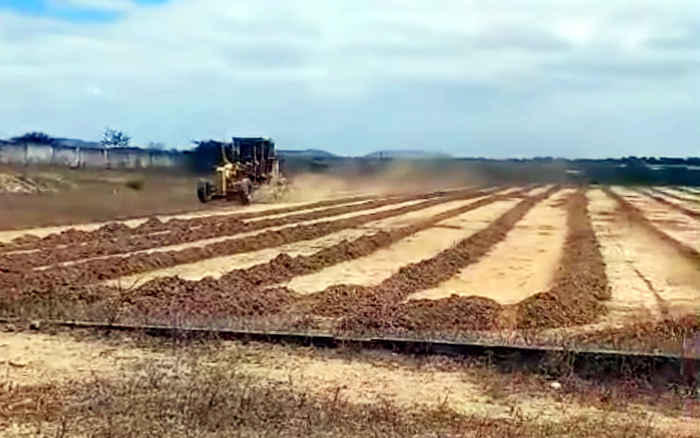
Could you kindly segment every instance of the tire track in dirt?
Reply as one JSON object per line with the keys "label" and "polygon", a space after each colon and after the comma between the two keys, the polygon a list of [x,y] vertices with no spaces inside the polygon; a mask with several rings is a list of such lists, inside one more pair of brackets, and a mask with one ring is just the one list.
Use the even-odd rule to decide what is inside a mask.
{"label": "tire track in dirt", "polygon": [[[668,244],[664,241],[658,242],[658,238],[634,223],[627,220],[620,204],[599,189],[593,189],[586,192],[589,199],[589,213],[596,236],[600,244],[609,284],[611,288],[611,299],[605,303],[610,312],[599,324],[617,324],[639,319],[652,320],[660,319],[664,310],[668,305],[658,293],[658,288],[653,286],[659,277],[655,270],[659,263],[652,254],[657,254],[660,248]],[[653,278],[642,274],[642,271],[654,272]],[[664,252],[664,257],[674,256]]]}
{"label": "tire track in dirt", "polygon": [[[341,331],[364,332],[380,331],[387,332],[423,330],[427,328],[450,330],[464,321],[465,310],[470,317],[470,323],[481,327],[492,326],[501,307],[491,300],[475,299],[417,300],[404,303],[405,299],[411,294],[434,286],[456,274],[459,270],[483,257],[493,245],[504,239],[517,222],[535,205],[558,191],[560,187],[553,187],[540,194],[525,198],[484,229],[472,235],[450,248],[429,259],[402,267],[398,272],[375,287],[364,287],[352,285],[335,285],[323,291],[308,296],[300,302],[302,313],[310,313],[324,317],[340,318],[337,327]],[[457,313],[461,315],[456,322]]]}
{"label": "tire track in dirt", "polygon": [[[607,188],[604,190],[608,196],[616,201],[619,207],[617,211],[618,220],[615,224],[620,234],[621,243],[629,253],[625,261],[632,265],[641,274],[651,291],[659,296],[660,302],[659,314],[654,319],[671,319],[687,313],[700,310],[700,252],[674,239],[656,226],[644,215],[643,211],[620,195]],[[628,323],[634,318],[627,318]]]}
{"label": "tire track in dirt", "polygon": [[[275,208],[268,205],[243,207],[230,207],[223,211],[214,209],[203,212],[199,211],[195,213],[163,216],[157,216],[104,223],[70,226],[48,227],[28,230],[8,231],[0,232],[0,236],[15,236],[19,233],[24,233],[8,241],[4,242],[0,241],[0,252],[39,249],[60,245],[68,245],[106,239],[114,238],[116,233],[126,233],[130,235],[155,233],[202,225],[203,222],[221,222],[233,218],[243,220],[262,217],[335,206],[355,202],[367,201],[378,198],[375,196],[353,196],[308,203],[296,203],[287,207]],[[32,233],[42,234],[49,233],[43,237],[38,237]]]}
{"label": "tire track in dirt", "polygon": [[669,308],[668,304],[661,296],[658,290],[654,286],[652,282],[638,269],[635,266],[633,269],[637,276],[646,284],[647,288],[654,296],[657,302],[661,315],[665,317],[669,317]]}
{"label": "tire track in dirt", "polygon": [[204,222],[199,220],[196,230],[190,221],[179,223],[166,234],[147,234],[133,235],[133,230],[123,225],[109,238],[56,248],[45,248],[39,253],[32,252],[20,254],[0,255],[0,265],[10,270],[24,270],[47,265],[47,260],[52,264],[123,254],[157,248],[213,239],[222,239],[227,236],[232,236],[297,223],[368,210],[420,199],[430,199],[433,195],[416,196],[368,201],[359,204],[343,205],[326,209],[251,222],[246,222],[237,218],[232,218],[225,221]]}
{"label": "tire track in dirt", "polygon": [[49,289],[59,287],[68,287],[111,279],[156,269],[188,263],[211,257],[254,251],[303,240],[311,240],[347,228],[356,227],[369,222],[418,210],[442,203],[446,200],[484,196],[483,192],[476,190],[452,193],[447,197],[438,197],[399,208],[332,221],[320,222],[309,225],[289,227],[281,230],[265,231],[257,235],[256,239],[235,239],[182,250],[148,254],[136,254],[129,257],[113,257],[95,260],[75,265],[51,268],[41,272],[33,271],[11,272],[0,275],[0,285],[8,291],[31,288],[38,289]]}

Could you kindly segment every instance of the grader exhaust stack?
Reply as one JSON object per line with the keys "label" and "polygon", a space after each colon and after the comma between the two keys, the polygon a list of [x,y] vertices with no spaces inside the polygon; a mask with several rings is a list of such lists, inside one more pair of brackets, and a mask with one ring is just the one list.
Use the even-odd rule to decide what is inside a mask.
{"label": "grader exhaust stack", "polygon": [[219,143],[221,159],[219,164],[215,168],[215,177],[214,184],[210,181],[201,181],[197,188],[197,195],[200,201],[204,203],[214,199],[237,200],[244,204],[250,203],[253,192],[262,186],[268,185],[285,186],[286,182],[280,172],[279,160],[276,155],[274,142],[268,138],[252,138],[234,137],[231,143]]}

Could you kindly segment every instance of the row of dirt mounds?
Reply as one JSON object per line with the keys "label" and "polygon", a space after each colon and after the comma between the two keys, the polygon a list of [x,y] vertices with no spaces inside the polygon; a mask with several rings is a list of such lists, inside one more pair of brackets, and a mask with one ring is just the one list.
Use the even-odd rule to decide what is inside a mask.
{"label": "row of dirt mounds", "polygon": [[[157,278],[131,290],[121,290],[112,287],[95,285],[78,286],[67,284],[51,288],[25,288],[16,302],[52,299],[66,302],[77,301],[88,305],[116,299],[120,308],[124,306],[124,314],[141,314],[152,320],[163,321],[164,316],[184,312],[190,317],[246,317],[280,313],[279,303],[287,304],[296,298],[295,294],[284,289],[266,287],[292,278],[296,276],[316,271],[328,266],[372,253],[418,231],[429,228],[446,219],[511,196],[523,196],[526,190],[517,193],[508,195],[493,195],[454,209],[442,212],[411,225],[389,231],[382,231],[350,241],[344,241],[307,256],[291,257],[284,253],[269,262],[246,269],[233,270],[218,279],[208,278],[198,281],[189,281],[174,277]],[[484,194],[477,191],[470,195],[464,194],[462,198],[475,198]]]}
{"label": "row of dirt mounds", "polygon": [[155,233],[179,231],[210,224],[222,224],[234,219],[242,221],[259,217],[291,213],[298,211],[337,206],[354,202],[370,201],[376,198],[375,196],[355,196],[353,197],[338,198],[306,204],[267,210],[260,212],[237,212],[185,219],[175,218],[163,221],[154,217],[135,227],[130,227],[121,222],[108,223],[93,231],[85,231],[72,228],[40,238],[29,234],[16,238],[10,243],[0,243],[0,250],[3,252],[49,248],[60,245],[71,245],[96,241],[108,241],[114,239],[130,238],[135,235],[145,235]]}
{"label": "row of dirt mounds", "polygon": [[[111,231],[110,236],[72,244],[45,248],[41,250],[42,258],[37,258],[34,252],[15,253],[0,255],[0,264],[14,270],[27,269],[46,265],[48,259],[53,264],[138,251],[180,244],[256,231],[277,226],[281,226],[382,207],[410,201],[435,198],[436,194],[369,201],[359,204],[346,205],[315,211],[251,222],[245,222],[237,217],[221,220],[202,218],[187,220],[172,220],[166,223],[174,222],[168,231],[146,234],[138,234],[138,230],[133,229],[123,224],[112,224],[106,231]],[[191,224],[194,220],[198,224]],[[156,220],[151,220],[145,224]]]}
{"label": "row of dirt mounds", "polygon": [[[693,203],[700,204],[700,198],[695,194],[697,196],[682,196],[676,193],[671,192],[667,190],[663,190],[655,187],[649,187],[648,190],[658,194],[664,196],[683,202],[689,202]],[[681,189],[676,189],[677,191]]]}
{"label": "row of dirt mounds", "polygon": [[559,268],[555,276],[554,285],[550,290],[536,294],[514,305],[516,328],[537,328],[571,326],[594,322],[608,310],[600,301],[611,299],[611,293],[600,248],[588,214],[588,200],[583,189],[569,196],[567,208],[567,235]]}
{"label": "row of dirt mounds", "polygon": [[[133,254],[128,257],[116,256],[90,260],[83,263],[52,267],[43,271],[12,270],[5,268],[6,273],[0,274],[0,286],[9,291],[30,288],[48,289],[59,286],[73,286],[101,281],[196,261],[208,258],[260,250],[298,241],[315,239],[348,228],[360,226],[369,222],[407,213],[440,204],[450,200],[469,199],[486,195],[482,191],[474,189],[462,192],[457,192],[397,208],[340,219],[274,230],[264,231],[252,238],[232,239],[209,244],[205,246],[160,252],[148,254],[144,253]],[[43,258],[42,253],[31,253],[32,257]]]}
{"label": "row of dirt mounds", "polygon": [[681,191],[690,195],[692,195],[692,198],[697,201],[700,202],[700,199],[696,198],[700,196],[700,187],[695,187],[695,188],[679,186],[674,186],[675,189]]}
{"label": "row of dirt mounds", "polygon": [[698,349],[696,354],[700,355],[700,314],[688,314],[678,318],[668,318],[653,322],[645,321],[619,327],[607,328],[573,335],[570,341],[576,345],[611,348],[633,351],[661,351],[678,354],[687,353],[690,346]]}
{"label": "row of dirt mounds", "polygon": [[[652,192],[645,190],[638,189],[637,192],[642,194],[656,201],[672,208],[683,213],[684,214],[695,219],[700,219],[700,212],[692,209],[690,209],[676,203],[672,202],[665,198],[657,195]],[[656,193],[668,196],[665,192],[655,191]]]}
{"label": "row of dirt mounds", "polygon": [[602,190],[609,196],[616,200],[619,204],[618,214],[624,215],[628,221],[637,223],[663,240],[669,243],[685,256],[694,260],[697,260],[700,264],[700,252],[693,248],[673,238],[653,224],[645,215],[641,209],[634,205],[622,196],[612,190],[608,187],[602,187]]}
{"label": "row of dirt mounds", "polygon": [[[443,312],[444,307],[454,305],[456,300],[452,298],[450,304],[442,300],[417,300],[407,303],[403,302],[408,296],[418,291],[435,286],[454,275],[466,266],[477,261],[487,253],[492,246],[504,239],[507,234],[515,225],[534,205],[550,196],[560,188],[554,187],[538,195],[526,198],[482,230],[461,241],[451,248],[423,261],[402,267],[398,272],[378,285],[371,287],[362,287],[354,285],[335,285],[321,292],[312,294],[301,301],[310,313],[320,316],[339,318],[338,329],[345,331],[359,332],[364,331],[398,332],[434,329],[438,325],[448,324]],[[483,318],[465,316],[454,323],[466,328],[491,328],[487,326],[477,326]],[[470,304],[469,307],[492,308],[495,302],[480,306]],[[493,319],[488,319],[488,325],[493,326]],[[485,304],[487,300],[479,299],[478,303]],[[470,296],[462,299],[470,302]]]}

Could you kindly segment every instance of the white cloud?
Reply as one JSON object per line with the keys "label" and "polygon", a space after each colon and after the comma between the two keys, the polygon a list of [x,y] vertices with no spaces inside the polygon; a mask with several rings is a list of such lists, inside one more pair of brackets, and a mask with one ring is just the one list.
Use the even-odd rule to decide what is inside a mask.
{"label": "white cloud", "polygon": [[[130,133],[138,143],[157,139],[182,146],[193,138],[241,133],[271,135],[288,146],[325,146],[340,152],[364,151],[377,147],[449,147],[475,155],[568,155],[582,150],[594,155],[616,153],[606,144],[615,144],[621,154],[654,153],[659,133],[669,132],[665,123],[653,117],[687,120],[687,114],[697,113],[699,52],[689,42],[700,38],[688,17],[698,16],[700,8],[693,0],[661,2],[570,1],[536,0],[514,3],[444,0],[437,4],[428,0],[394,1],[282,1],[176,0],[154,7],[142,7],[129,0],[51,0],[57,3],[125,13],[115,23],[77,23],[0,12],[0,130],[16,133],[39,129],[61,134],[96,138],[107,123]],[[695,153],[694,139],[700,134],[696,126],[683,122],[659,152]],[[634,141],[620,142],[619,131],[635,128]],[[582,123],[595,129],[581,130]]]}

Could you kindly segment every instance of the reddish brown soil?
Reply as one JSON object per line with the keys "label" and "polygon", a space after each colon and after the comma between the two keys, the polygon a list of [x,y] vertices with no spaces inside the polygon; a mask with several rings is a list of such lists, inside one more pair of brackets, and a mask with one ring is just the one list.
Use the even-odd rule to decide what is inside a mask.
{"label": "reddish brown soil", "polygon": [[[83,236],[77,239],[78,243],[73,243],[59,248],[49,247],[42,249],[40,258],[34,252],[5,255],[0,255],[0,265],[13,270],[24,270],[46,265],[47,261],[57,263],[136,251],[178,244],[260,230],[265,228],[284,225],[381,207],[422,198],[430,199],[438,195],[429,194],[408,197],[371,201],[361,204],[343,206],[254,222],[244,222],[236,216],[223,219],[214,216],[184,220],[173,219],[165,223],[152,219],[141,226],[134,229],[122,224],[110,224],[95,231],[86,233],[74,230],[66,232],[65,236],[72,237]],[[149,226],[153,228],[148,232],[168,230],[166,234],[144,234]]]}
{"label": "reddish brown soil", "polygon": [[567,208],[568,212],[567,220],[568,232],[560,266],[555,278],[555,284],[550,290],[533,295],[515,305],[514,310],[517,328],[536,328],[578,325],[593,322],[608,310],[600,301],[610,299],[611,293],[605,271],[605,265],[587,210],[588,200],[583,189],[569,197]]}
{"label": "reddish brown soil", "polygon": [[8,244],[0,244],[0,251],[12,251],[48,248],[59,245],[73,245],[81,243],[114,239],[132,238],[136,235],[167,231],[175,231],[186,230],[197,226],[215,224],[224,224],[232,219],[236,219],[240,221],[257,217],[289,213],[296,211],[326,207],[357,201],[370,200],[374,196],[365,196],[361,197],[350,197],[316,202],[301,206],[289,207],[267,210],[263,212],[243,213],[234,213],[223,215],[216,215],[187,219],[172,219],[164,222],[154,217],[139,226],[132,228],[119,223],[113,223],[107,224],[93,231],[83,231],[75,229],[71,229],[58,233],[51,234],[42,238],[30,235],[21,236]]}
{"label": "reddish brown soil", "polygon": [[[7,290],[42,289],[50,290],[59,287],[71,287],[146,271],[195,261],[216,256],[227,255],[263,249],[297,241],[313,239],[347,228],[361,225],[368,222],[398,215],[440,204],[449,200],[466,199],[483,196],[484,192],[472,191],[453,193],[446,197],[435,198],[419,203],[384,211],[333,221],[323,222],[261,233],[253,239],[238,239],[219,242],[200,247],[195,247],[177,251],[171,251],[148,254],[136,254],[129,257],[115,257],[93,260],[73,265],[56,267],[42,271],[10,271],[0,274],[0,286]],[[272,262],[284,264],[284,257],[279,257]],[[318,259],[307,259],[305,264],[318,263]],[[33,253],[35,257],[44,257],[39,253]],[[326,257],[330,253],[324,252],[321,256]],[[439,217],[445,217],[443,212]]]}

